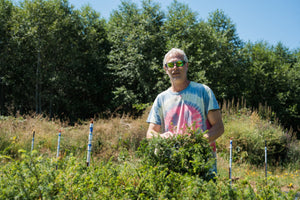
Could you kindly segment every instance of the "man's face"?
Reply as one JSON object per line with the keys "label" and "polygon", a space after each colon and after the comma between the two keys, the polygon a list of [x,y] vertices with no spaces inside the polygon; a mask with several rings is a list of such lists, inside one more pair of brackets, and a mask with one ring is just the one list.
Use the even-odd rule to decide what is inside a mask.
{"label": "man's face", "polygon": [[[185,81],[187,79],[187,75],[188,63],[186,63],[182,66],[177,66],[175,63],[173,68],[165,66],[164,67],[165,70],[169,77],[170,77],[171,81]],[[172,54],[168,56],[166,60],[166,63],[181,61],[184,61],[184,59],[182,55],[176,55]]]}

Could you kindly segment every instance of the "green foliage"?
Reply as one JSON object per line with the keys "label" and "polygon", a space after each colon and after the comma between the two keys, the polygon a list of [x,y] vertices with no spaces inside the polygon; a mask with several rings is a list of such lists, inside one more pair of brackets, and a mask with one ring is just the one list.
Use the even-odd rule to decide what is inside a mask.
{"label": "green foliage", "polygon": [[217,10],[209,14],[208,21],[208,29],[210,33],[210,45],[204,49],[209,53],[208,58],[204,66],[202,66],[205,71],[206,78],[210,81],[210,84],[212,89],[220,101],[225,100],[237,99],[244,96],[244,89],[247,83],[247,74],[248,76],[247,67],[245,64],[245,59],[240,49],[244,46],[237,34],[235,26],[232,21],[222,10]]}
{"label": "green foliage", "polygon": [[9,61],[9,52],[10,48],[9,41],[9,30],[11,29],[10,20],[12,16],[13,10],[13,6],[11,2],[6,0],[1,0],[0,3],[0,114],[3,114],[5,110],[4,108],[5,106],[5,99],[6,95],[4,95],[8,92],[4,86],[7,84],[6,76],[5,76],[9,71],[6,66],[8,65]]}
{"label": "green foliage", "polygon": [[193,42],[194,37],[193,34],[197,24],[197,13],[192,11],[188,6],[188,5],[181,3],[176,0],[171,3],[171,4],[168,8],[166,19],[163,28],[164,31],[166,36],[164,37],[168,38],[166,45],[166,51],[167,51],[174,47],[183,49],[188,55],[192,53],[192,49],[191,49],[195,42],[194,40]]}
{"label": "green foliage", "polygon": [[265,102],[275,112],[281,123],[288,129],[292,127],[296,132],[300,121],[299,114],[299,100],[300,94],[299,83],[299,67],[297,54],[293,54],[280,43],[275,47],[271,47],[265,42],[258,42],[254,44],[248,43],[244,49],[246,58],[250,60],[248,65],[249,71],[248,80],[250,84],[246,87],[246,95],[247,103],[258,109],[260,103]]}
{"label": "green foliage", "polygon": [[212,148],[208,142],[203,136],[203,134],[193,130],[189,128],[188,134],[184,135],[179,135],[165,139],[160,137],[149,139],[145,139],[141,142],[141,146],[139,150],[146,164],[154,166],[159,165],[159,167],[163,168],[179,173],[184,174],[197,175],[204,179],[208,179],[213,176],[210,170],[215,162],[215,156],[214,158]]}
{"label": "green foliage", "polygon": [[[99,93],[110,93],[106,86],[107,79],[102,75],[106,73],[107,55],[109,47],[105,29],[105,21],[100,19],[98,14],[90,8],[86,7],[81,11],[75,11],[69,6],[67,1],[60,1],[56,0],[48,1],[41,1],[25,1],[20,3],[20,6],[15,6],[12,10],[12,16],[7,22],[11,28],[7,30],[8,34],[6,39],[9,46],[7,62],[0,66],[6,68],[6,73],[0,77],[5,81],[2,85],[3,90],[11,92],[3,96],[3,92],[1,95],[5,103],[2,108],[2,111],[28,113],[34,111],[41,113],[42,111],[50,116],[57,115],[73,119],[79,117],[90,117],[90,112],[93,113],[108,109],[103,105],[109,96],[104,97]],[[11,109],[5,108],[5,105],[13,108]]]}
{"label": "green foliage", "polygon": [[163,23],[164,16],[157,4],[150,1],[142,1],[142,9],[138,9],[136,4],[127,1],[123,1],[119,9],[112,13],[108,26],[109,33],[108,37],[112,45],[112,47],[108,57],[109,59],[109,68],[111,71],[112,81],[112,89],[114,96],[112,104],[115,108],[122,107],[125,111],[129,112],[134,104],[149,103],[155,98],[155,94],[151,92],[160,88],[162,84],[160,80],[163,75],[162,72],[161,62],[163,58],[162,54],[164,47],[164,39],[160,29]]}
{"label": "green foliage", "polygon": [[52,159],[47,159],[37,155],[36,150],[30,154],[23,150],[19,151],[22,156],[20,160],[12,161],[0,166],[0,198],[3,199],[276,199],[280,198],[287,199],[295,199],[296,191],[291,191],[287,193],[280,191],[277,178],[268,179],[268,185],[265,185],[265,181],[262,179],[256,183],[256,189],[247,181],[230,186],[229,181],[218,179],[208,182],[196,176],[178,173],[157,167],[135,163],[126,162],[120,165],[116,165],[110,162],[106,163],[100,162],[88,167],[81,161],[71,156],[58,161],[58,169],[56,170],[57,161]]}
{"label": "green foliage", "polygon": [[43,196],[51,196],[55,197],[55,193],[59,190],[54,182],[56,177],[55,176],[55,171],[48,169],[54,166],[55,163],[45,160],[41,157],[37,155],[37,151],[33,151],[31,154],[27,154],[25,150],[20,150],[19,153],[21,154],[22,160],[18,161],[2,166],[1,180],[1,199],[13,199],[11,198],[19,199],[34,199],[43,198]]}

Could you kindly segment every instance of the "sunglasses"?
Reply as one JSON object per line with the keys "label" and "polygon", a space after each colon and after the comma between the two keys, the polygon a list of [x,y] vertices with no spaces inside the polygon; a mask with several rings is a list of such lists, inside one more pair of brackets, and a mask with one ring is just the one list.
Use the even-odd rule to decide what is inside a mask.
{"label": "sunglasses", "polygon": [[185,65],[186,62],[181,60],[178,60],[180,61],[166,63],[165,66],[169,68],[173,68],[175,65],[175,63],[177,67],[181,67]]}

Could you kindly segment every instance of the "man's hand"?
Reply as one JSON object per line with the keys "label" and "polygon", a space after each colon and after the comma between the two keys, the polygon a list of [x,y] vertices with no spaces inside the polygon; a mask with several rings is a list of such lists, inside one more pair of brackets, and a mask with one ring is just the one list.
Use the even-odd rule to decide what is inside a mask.
{"label": "man's hand", "polygon": [[147,138],[157,137],[159,136],[163,138],[168,138],[173,136],[174,134],[171,132],[170,131],[160,134],[160,128],[161,126],[156,124],[150,123],[147,133]]}
{"label": "man's hand", "polygon": [[173,137],[174,134],[172,132],[168,131],[169,132],[166,132],[162,134],[159,135],[163,138],[166,138]]}

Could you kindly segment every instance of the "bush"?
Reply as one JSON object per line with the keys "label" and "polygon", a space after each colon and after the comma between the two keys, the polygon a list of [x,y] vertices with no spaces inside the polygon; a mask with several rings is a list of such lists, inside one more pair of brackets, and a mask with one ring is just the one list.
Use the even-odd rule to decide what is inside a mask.
{"label": "bush", "polygon": [[43,158],[37,154],[38,152],[34,150],[31,154],[21,151],[20,160],[9,162],[4,165],[0,165],[0,199],[225,199],[295,199],[297,191],[281,192],[276,178],[268,179],[268,185],[266,185],[264,179],[256,183],[256,189],[246,180],[238,184],[230,185],[228,180],[222,180],[217,178],[215,182],[211,181],[205,181],[197,176],[192,176],[186,173],[183,175],[177,172],[171,171],[166,168],[162,169],[157,166],[141,165],[141,163],[125,163],[117,165],[110,162],[106,163],[100,162],[93,166],[87,167],[83,161],[69,155],[58,162],[58,170],[56,170],[56,159]]}
{"label": "bush", "polygon": [[139,150],[139,154],[143,157],[143,162],[148,165],[155,166],[159,166],[178,173],[184,174],[186,173],[190,175],[198,175],[204,179],[208,179],[213,175],[211,170],[215,162],[215,158],[213,154],[212,148],[208,142],[203,136],[204,133],[198,133],[190,128],[188,130],[188,134],[182,135],[178,135],[165,139],[160,137],[156,137],[151,139],[144,139],[141,143]]}
{"label": "bush", "polygon": [[274,125],[268,121],[261,118],[256,112],[252,112],[251,115],[247,114],[239,116],[240,115],[233,115],[226,118],[225,133],[218,141],[219,146],[218,150],[223,152],[226,155],[228,155],[228,149],[230,138],[232,138],[233,142],[233,161],[240,163],[246,162],[255,165],[260,166],[264,166],[264,156],[265,140],[267,143],[268,163],[272,165],[285,165],[283,164],[295,161],[291,159],[297,157],[297,148],[291,149],[294,145],[295,141],[295,138],[291,137],[291,133],[286,133],[282,127]]}

